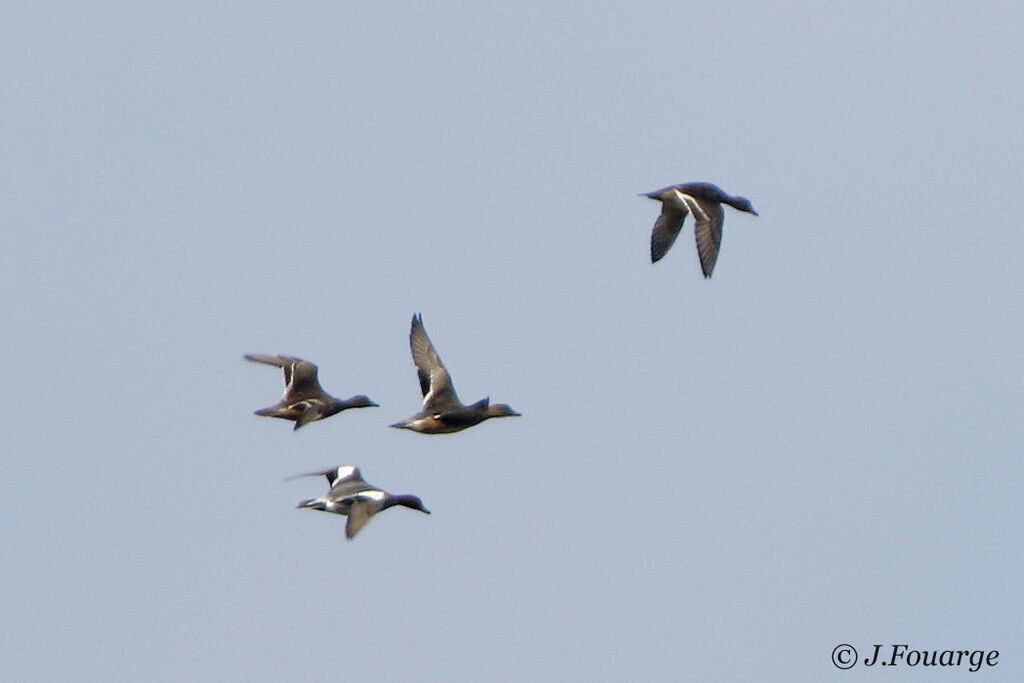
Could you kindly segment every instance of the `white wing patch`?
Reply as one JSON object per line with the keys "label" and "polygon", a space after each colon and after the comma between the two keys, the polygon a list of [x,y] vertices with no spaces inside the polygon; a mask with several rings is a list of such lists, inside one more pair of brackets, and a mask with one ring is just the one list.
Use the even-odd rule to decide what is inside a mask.
{"label": "white wing patch", "polygon": [[351,478],[354,475],[358,475],[358,468],[354,466],[345,465],[347,466],[339,466],[336,471],[335,481]]}
{"label": "white wing patch", "polygon": [[705,222],[709,220],[709,217],[694,198],[676,189],[674,192],[678,202],[690,210],[696,220],[700,222]]}
{"label": "white wing patch", "polygon": [[385,500],[386,496],[385,492],[377,490],[369,490],[360,492],[354,496],[355,498],[377,502],[382,502]]}
{"label": "white wing patch", "polygon": [[434,397],[437,385],[436,372],[431,369],[429,380],[429,389],[427,393],[423,398],[423,405],[427,406]]}

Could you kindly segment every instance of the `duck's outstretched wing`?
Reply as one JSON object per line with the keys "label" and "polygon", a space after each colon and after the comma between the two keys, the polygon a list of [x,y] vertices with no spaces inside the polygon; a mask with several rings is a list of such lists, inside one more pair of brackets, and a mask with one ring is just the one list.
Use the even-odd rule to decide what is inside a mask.
{"label": "duck's outstretched wing", "polygon": [[425,331],[421,315],[413,316],[410,333],[410,348],[417,372],[423,398],[423,406],[426,411],[460,405],[450,376]]}
{"label": "duck's outstretched wing", "polygon": [[349,541],[365,526],[376,513],[380,511],[387,496],[385,492],[378,490],[367,490],[353,497],[347,516],[346,529],[346,537]]}
{"label": "duck's outstretched wing", "polygon": [[318,369],[316,365],[308,361],[295,357],[280,355],[258,354],[246,354],[245,358],[251,361],[275,366],[283,369],[286,387],[282,401],[295,402],[311,398],[322,399],[327,397],[318,380]]}
{"label": "duck's outstretched wing", "polygon": [[365,485],[366,483],[362,478],[361,473],[358,467],[350,465],[343,465],[336,467],[317,471],[298,474],[290,476],[285,479],[287,481],[310,476],[325,476],[332,490],[340,484],[353,482]]}
{"label": "duck's outstretched wing", "polygon": [[722,230],[724,210],[719,202],[703,201],[685,193],[679,192],[680,198],[687,205],[694,217],[696,244],[703,274],[705,278],[710,278],[719,254],[722,237]]}
{"label": "duck's outstretched wing", "polygon": [[651,259],[652,263],[659,261],[669,250],[680,233],[684,220],[688,212],[687,204],[678,198],[680,192],[676,191],[667,198],[662,198],[662,211],[655,223],[651,236]]}

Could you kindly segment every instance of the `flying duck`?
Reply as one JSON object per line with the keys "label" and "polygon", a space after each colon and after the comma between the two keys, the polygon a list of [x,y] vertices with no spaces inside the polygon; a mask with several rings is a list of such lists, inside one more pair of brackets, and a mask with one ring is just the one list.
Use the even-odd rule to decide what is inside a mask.
{"label": "flying duck", "polygon": [[374,407],[379,406],[363,394],[342,400],[325,393],[318,380],[318,369],[316,365],[298,358],[280,355],[248,354],[244,356],[247,360],[283,368],[286,387],[283,397],[276,405],[255,411],[256,415],[280,418],[294,421],[296,430],[308,423],[329,417],[349,408]]}
{"label": "flying duck", "polygon": [[421,315],[417,314],[412,317],[410,336],[411,353],[416,366],[423,399],[423,409],[411,417],[389,426],[429,434],[449,433],[460,431],[493,417],[520,416],[507,404],[490,404],[488,397],[467,406],[459,401],[449,374],[428,337],[423,325]]}
{"label": "flying duck", "polygon": [[419,497],[412,495],[393,495],[369,485],[362,477],[358,466],[343,465],[330,469],[296,475],[287,479],[309,476],[325,476],[330,486],[330,490],[320,497],[299,502],[296,508],[310,508],[347,516],[346,537],[349,541],[365,526],[374,515],[395,505],[399,505],[430,514]]}
{"label": "flying duck", "polygon": [[642,195],[662,202],[662,211],[654,226],[651,237],[651,263],[659,261],[668,251],[677,237],[687,214],[692,213],[694,217],[697,248],[704,277],[710,278],[718,257],[722,236],[723,215],[722,202],[739,210],[758,215],[747,198],[730,196],[715,185],[708,183],[685,183],[653,191]]}

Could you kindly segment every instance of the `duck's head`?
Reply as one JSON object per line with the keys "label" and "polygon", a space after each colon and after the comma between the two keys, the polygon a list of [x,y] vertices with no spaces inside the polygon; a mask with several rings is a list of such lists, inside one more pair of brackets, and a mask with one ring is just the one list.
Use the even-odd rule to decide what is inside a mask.
{"label": "duck's head", "polygon": [[516,412],[508,404],[493,404],[488,407],[488,417],[520,416],[520,413]]}
{"label": "duck's head", "polygon": [[357,395],[346,400],[347,406],[351,408],[372,407],[379,407],[379,405],[371,400],[368,396],[362,395]]}
{"label": "duck's head", "polygon": [[430,511],[424,506],[422,501],[418,496],[407,494],[393,496],[391,497],[386,507],[390,507],[394,505],[401,505],[411,509],[417,510],[430,515]]}
{"label": "duck's head", "polygon": [[755,211],[750,201],[744,197],[734,197],[729,203],[733,208],[750,213],[756,216],[759,214]]}

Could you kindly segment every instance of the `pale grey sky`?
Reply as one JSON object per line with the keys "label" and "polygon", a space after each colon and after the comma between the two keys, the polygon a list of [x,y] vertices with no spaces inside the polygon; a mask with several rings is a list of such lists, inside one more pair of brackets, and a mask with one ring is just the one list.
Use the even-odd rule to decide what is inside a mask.
{"label": "pale grey sky", "polygon": [[[985,680],[1022,680],[1022,601],[1024,246],[1018,211],[1024,153],[1024,12],[1017,3],[302,3],[19,3],[0,9],[1,342],[10,360],[4,373],[0,665],[10,680],[571,680],[878,680],[879,669],[835,670],[830,655],[839,643],[1001,651]],[[727,209],[722,252],[712,280],[702,280],[690,225],[663,262],[649,264],[648,239],[659,206],[637,193],[699,179],[752,199],[759,218]],[[524,415],[433,438],[386,428],[420,405],[407,336],[412,313],[422,317],[465,402],[490,395]],[[288,423],[251,415],[281,396],[279,373],[242,361],[244,352],[286,352],[316,361],[328,392],[371,395],[382,407],[344,413],[293,433]],[[391,509],[346,543],[343,518],[293,507],[326,489],[318,478],[284,483],[288,474],[354,463],[373,484],[422,497],[432,516]],[[914,681],[968,674],[906,666],[883,674]]]}

